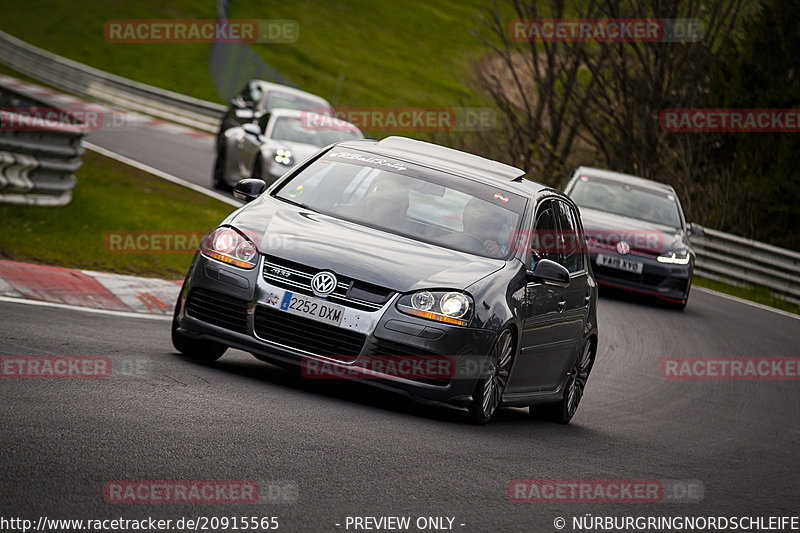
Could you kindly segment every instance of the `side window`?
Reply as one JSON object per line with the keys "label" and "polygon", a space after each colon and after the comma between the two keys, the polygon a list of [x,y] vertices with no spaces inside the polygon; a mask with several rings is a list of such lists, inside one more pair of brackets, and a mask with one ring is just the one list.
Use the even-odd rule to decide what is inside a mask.
{"label": "side window", "polygon": [[556,243],[558,234],[553,203],[550,201],[542,202],[536,215],[533,234],[531,238],[531,251],[532,255],[531,268],[533,268],[539,259],[549,259],[555,261],[559,260]]}
{"label": "side window", "polygon": [[557,201],[556,217],[559,225],[561,237],[559,244],[560,248],[561,264],[567,268],[569,272],[577,272],[583,268],[583,243],[578,229],[579,227],[576,215],[573,209],[565,202],[561,201]]}
{"label": "side window", "polygon": [[262,133],[266,134],[266,132],[269,122],[272,113],[267,112],[257,118],[257,123]]}

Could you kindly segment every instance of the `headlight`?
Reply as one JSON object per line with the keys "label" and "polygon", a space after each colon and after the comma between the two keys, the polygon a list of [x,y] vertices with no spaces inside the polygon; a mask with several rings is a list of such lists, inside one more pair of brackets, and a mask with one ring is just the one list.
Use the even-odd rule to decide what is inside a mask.
{"label": "headlight", "polygon": [[443,314],[453,318],[462,318],[469,310],[470,306],[467,297],[461,293],[451,292],[443,296],[440,301],[440,307]]}
{"label": "headlight", "polygon": [[254,244],[247,238],[232,228],[228,227],[220,227],[207,234],[200,246],[200,252],[204,255],[228,264],[247,269],[253,269],[256,265],[257,250]]}
{"label": "headlight", "polygon": [[689,263],[690,259],[687,249],[679,252],[672,252],[661,255],[657,257],[658,262],[662,263],[673,264],[685,265]]}
{"label": "headlight", "polygon": [[289,166],[293,163],[292,155],[291,151],[282,149],[278,149],[275,153],[274,160],[279,163],[285,165]]}
{"label": "headlight", "polygon": [[412,307],[416,310],[423,311],[427,311],[433,308],[435,303],[435,299],[431,293],[427,291],[419,291],[421,292],[414,293],[411,298],[411,303]]}
{"label": "headlight", "polygon": [[402,296],[398,301],[397,306],[400,311],[404,313],[442,322],[459,325],[467,325],[471,317],[472,301],[470,297],[464,293],[451,291],[420,291]]}

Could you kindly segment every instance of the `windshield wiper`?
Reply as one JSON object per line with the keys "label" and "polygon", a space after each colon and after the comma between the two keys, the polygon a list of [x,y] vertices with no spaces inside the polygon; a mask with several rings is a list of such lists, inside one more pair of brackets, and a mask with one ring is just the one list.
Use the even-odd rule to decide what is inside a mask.
{"label": "windshield wiper", "polygon": [[316,213],[318,213],[319,212],[315,209],[303,203],[294,201],[280,196],[274,196],[277,198],[292,205],[306,209]]}

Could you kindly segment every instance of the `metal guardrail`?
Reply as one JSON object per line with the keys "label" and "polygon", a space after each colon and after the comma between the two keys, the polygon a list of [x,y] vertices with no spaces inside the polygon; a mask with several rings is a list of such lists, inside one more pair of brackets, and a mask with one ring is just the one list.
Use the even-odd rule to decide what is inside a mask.
{"label": "metal guardrail", "polygon": [[29,44],[0,30],[0,62],[18,71],[63,90],[128,110],[135,111],[182,124],[214,134],[218,131],[220,118],[225,109],[224,105],[213,103],[155,87],[111,74],[65,58]]}
{"label": "metal guardrail", "polygon": [[62,206],[70,203],[76,180],[73,174],[83,165],[80,158],[84,151],[81,141],[87,129],[77,121],[63,122],[57,119],[52,119],[43,124],[30,125],[31,116],[16,111],[37,104],[29,98],[6,88],[0,88],[0,107],[14,111],[0,110],[0,202],[6,203],[43,206]]}
{"label": "metal guardrail", "polygon": [[695,232],[690,239],[696,254],[695,273],[709,278],[741,285],[742,284],[766,287],[773,294],[787,301],[800,305],[800,253],[715,230],[703,228],[702,232]]}

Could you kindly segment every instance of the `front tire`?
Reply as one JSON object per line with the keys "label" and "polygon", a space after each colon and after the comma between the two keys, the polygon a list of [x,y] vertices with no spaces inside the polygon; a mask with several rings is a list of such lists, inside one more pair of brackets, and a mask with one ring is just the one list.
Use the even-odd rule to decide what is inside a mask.
{"label": "front tire", "polygon": [[549,421],[562,424],[568,424],[576,413],[581,399],[583,395],[594,360],[592,350],[592,342],[587,340],[575,361],[569,375],[562,400],[557,403],[529,407],[530,414],[536,418],[542,418]]}
{"label": "front tire", "polygon": [[187,357],[204,362],[213,362],[220,358],[227,351],[227,346],[211,341],[196,339],[187,336],[179,331],[179,325],[177,319],[179,313],[181,302],[180,294],[174,311],[171,329],[171,335],[173,346],[182,354]]}
{"label": "front tire", "polygon": [[514,340],[511,330],[506,329],[501,332],[490,353],[489,362],[490,366],[488,375],[478,380],[469,409],[471,421],[477,425],[485,425],[494,415],[502,400],[502,396],[509,376],[514,353]]}
{"label": "front tire", "polygon": [[681,302],[668,302],[667,306],[672,309],[675,310],[680,311],[684,310],[688,302],[688,297],[687,299]]}
{"label": "front tire", "polygon": [[670,307],[676,310],[684,310],[687,304],[689,299],[689,295],[691,291],[692,280],[690,276],[687,289],[685,297],[682,302],[676,302],[672,303]]}
{"label": "front tire", "polygon": [[226,190],[230,188],[227,184],[225,180],[226,154],[226,148],[223,139],[218,150],[214,165],[212,179],[213,187],[220,190]]}
{"label": "front tire", "polygon": [[251,175],[252,178],[260,179],[264,180],[263,173],[264,175],[263,168],[263,160],[260,153],[255,157]]}

